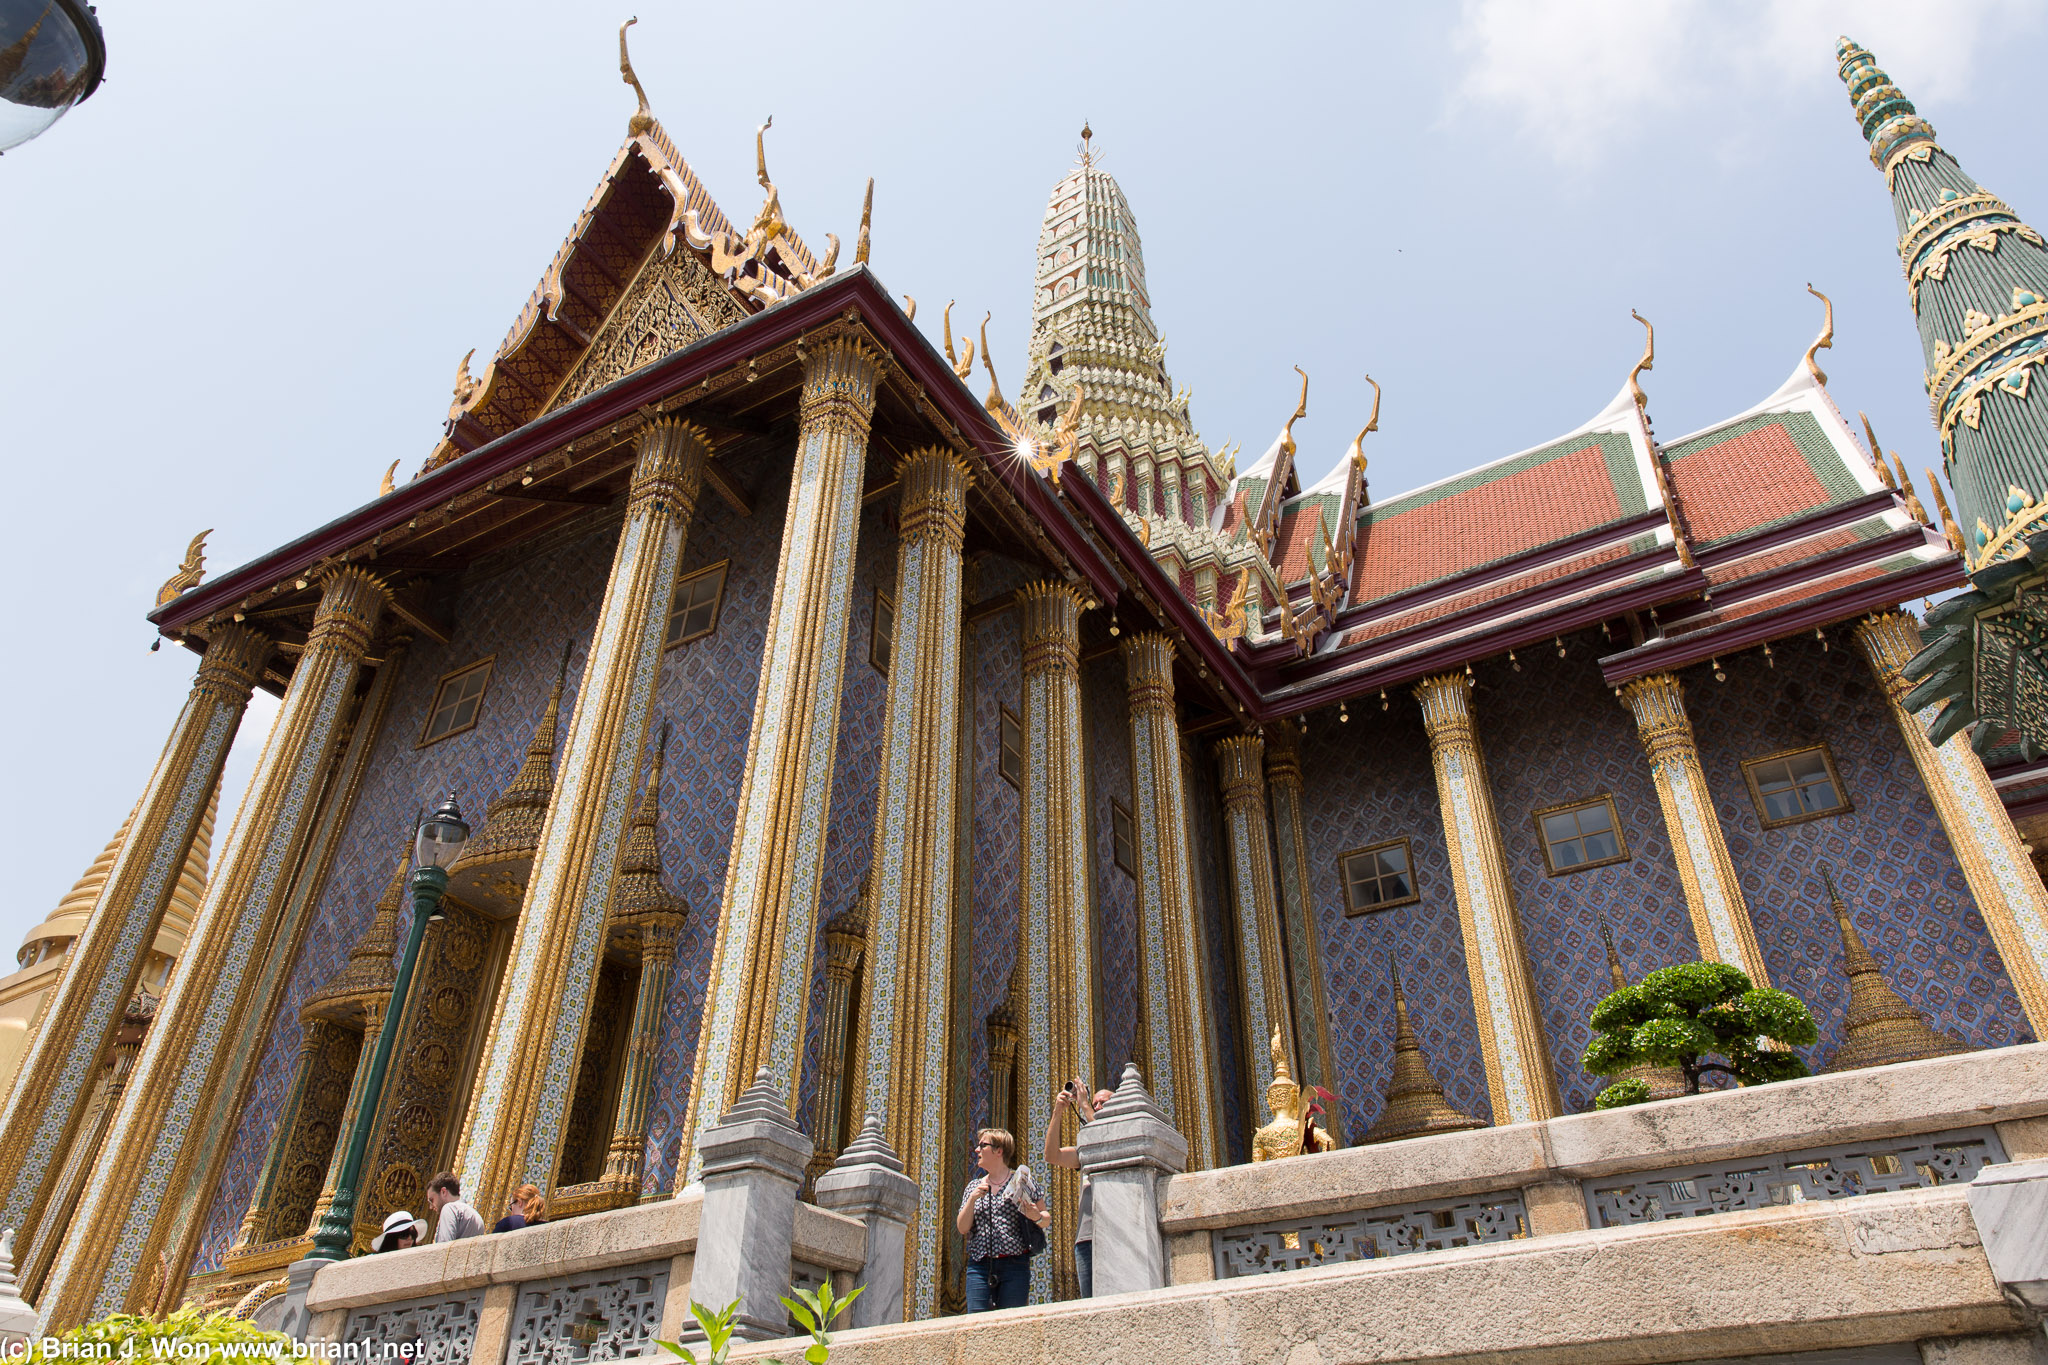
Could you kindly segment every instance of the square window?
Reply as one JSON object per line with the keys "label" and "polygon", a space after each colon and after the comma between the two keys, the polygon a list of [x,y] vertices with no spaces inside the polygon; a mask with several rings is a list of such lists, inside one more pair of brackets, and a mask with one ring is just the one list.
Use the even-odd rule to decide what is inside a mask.
{"label": "square window", "polygon": [[1111,799],[1113,859],[1117,867],[1135,877],[1135,834],[1132,814],[1121,802]]}
{"label": "square window", "polygon": [[1548,873],[1554,876],[1626,860],[1628,855],[1611,797],[1603,793],[1595,799],[1546,808],[1534,813]]}
{"label": "square window", "polygon": [[1007,708],[1002,708],[1000,713],[999,732],[999,770],[1003,778],[1021,790],[1023,770],[1023,733],[1020,720]]}
{"label": "square window", "polygon": [[492,675],[494,658],[487,658],[443,677],[438,685],[419,744],[423,746],[474,727],[477,722],[481,703]]}
{"label": "square window", "polygon": [[1354,916],[1418,901],[1409,839],[1404,839],[1339,854],[1340,875],[1343,885],[1347,915]]}
{"label": "square window", "polygon": [[872,622],[870,657],[871,664],[886,675],[889,671],[893,651],[894,605],[892,596],[877,588],[874,595],[874,610]]}
{"label": "square window", "polygon": [[713,634],[717,624],[729,561],[721,562],[679,578],[669,615],[664,640],[664,647],[671,647]]}
{"label": "square window", "polygon": [[1763,827],[1772,828],[1846,812],[1851,808],[1827,746],[1788,751],[1744,762],[1743,769]]}

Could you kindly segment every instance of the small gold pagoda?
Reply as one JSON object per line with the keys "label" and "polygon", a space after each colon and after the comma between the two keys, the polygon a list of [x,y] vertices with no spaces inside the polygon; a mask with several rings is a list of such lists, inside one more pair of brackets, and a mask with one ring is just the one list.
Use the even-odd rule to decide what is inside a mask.
{"label": "small gold pagoda", "polygon": [[1434,1078],[1416,1040],[1394,960],[1389,958],[1395,1014],[1395,1036],[1392,1072],[1381,1114],[1360,1140],[1359,1145],[1377,1144],[1440,1133],[1463,1131],[1488,1126],[1485,1122],[1455,1109],[1445,1100],[1443,1086]]}
{"label": "small gold pagoda", "polygon": [[1933,1031],[1922,1014],[1898,996],[1863,943],[1836,888],[1828,867],[1820,869],[1843,945],[1850,997],[1842,1041],[1820,1070],[1829,1073],[1949,1055],[1971,1050],[1957,1039]]}
{"label": "small gold pagoda", "polygon": [[488,804],[485,820],[450,872],[448,894],[496,919],[507,920],[518,917],[554,785],[553,755],[571,643],[565,643],[558,673],[541,718],[529,742],[526,757],[511,783]]}

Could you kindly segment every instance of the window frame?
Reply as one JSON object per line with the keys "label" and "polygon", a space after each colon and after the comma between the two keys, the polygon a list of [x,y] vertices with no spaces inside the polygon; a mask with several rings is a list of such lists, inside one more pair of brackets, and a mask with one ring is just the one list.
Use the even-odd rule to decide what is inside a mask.
{"label": "window frame", "polygon": [[[1740,761],[1742,772],[1762,829],[1775,829],[1851,813],[1855,807],[1826,741],[1819,741]],[[1788,761],[1793,757],[1810,752],[1818,752],[1840,803],[1831,808],[1783,817],[1771,817],[1755,773],[1756,767],[1775,761]]]}
{"label": "window frame", "polygon": [[[1554,804],[1534,811],[1531,816],[1547,875],[1551,877],[1565,876],[1629,861],[1632,857],[1612,794],[1603,790],[1593,795]],[[1553,862],[1550,841],[1542,823],[1546,816],[1589,808],[1596,805],[1604,805],[1608,813],[1611,831],[1618,851],[1610,857],[1582,862],[1559,868]]]}
{"label": "window frame", "polygon": [[[480,723],[483,702],[488,695],[495,673],[495,652],[443,674],[436,682],[415,748],[420,749],[474,729]],[[428,734],[434,720],[440,712],[442,700],[450,683],[479,670],[485,670],[484,682],[476,697],[476,707],[467,723],[435,734]]]}
{"label": "window frame", "polygon": [[[729,566],[732,561],[729,557],[676,576],[664,621],[664,651],[682,646],[715,634],[722,614],[723,597],[729,580]],[[676,620],[677,612],[676,604],[687,584],[715,573],[720,575],[717,592],[712,600],[710,625],[704,631],[672,640],[667,639],[670,624]]]}
{"label": "window frame", "polygon": [[[1111,852],[1114,865],[1135,879],[1137,875],[1136,862],[1136,848],[1137,836],[1134,816],[1130,808],[1115,797],[1111,797]],[[1128,853],[1128,862],[1119,850],[1118,841],[1119,816],[1127,833],[1123,846]]]}
{"label": "window frame", "polygon": [[[1021,792],[1025,753],[1025,736],[1021,718],[1006,706],[999,706],[998,738],[998,773],[1005,781]],[[1015,751],[1017,759],[1015,776],[1010,772],[1004,762],[1006,748],[1003,737],[1005,719],[1015,726],[1018,738]]]}
{"label": "window frame", "polygon": [[[1337,856],[1337,870],[1347,918],[1354,918],[1420,902],[1420,884],[1410,836],[1400,837],[1342,851]],[[1403,898],[1375,902],[1364,906],[1355,905],[1352,894],[1352,880],[1348,873],[1347,864],[1350,859],[1397,846],[1402,849],[1411,893]]]}
{"label": "window frame", "polygon": [[[871,619],[869,663],[886,677],[893,661],[896,621],[894,597],[877,584],[873,591],[873,612]],[[885,607],[889,623],[886,658],[877,658],[878,648],[882,640],[881,623]]]}

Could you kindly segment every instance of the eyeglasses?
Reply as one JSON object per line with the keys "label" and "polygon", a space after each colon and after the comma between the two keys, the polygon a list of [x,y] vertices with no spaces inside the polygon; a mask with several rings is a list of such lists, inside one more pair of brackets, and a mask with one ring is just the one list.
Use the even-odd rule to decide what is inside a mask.
{"label": "eyeglasses", "polygon": [[994,1149],[999,1145],[989,1141],[981,1141],[974,1144],[974,1149],[979,1150],[985,1148]]}

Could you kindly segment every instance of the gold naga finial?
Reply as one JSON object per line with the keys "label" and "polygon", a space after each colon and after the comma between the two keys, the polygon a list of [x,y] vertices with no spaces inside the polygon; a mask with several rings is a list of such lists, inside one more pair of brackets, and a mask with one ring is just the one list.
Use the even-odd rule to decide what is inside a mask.
{"label": "gold naga finial", "polygon": [[1361,475],[1365,472],[1367,462],[1362,449],[1363,440],[1366,435],[1377,430],[1382,396],[1381,386],[1368,373],[1363,379],[1374,388],[1375,394],[1374,404],[1370,418],[1355,437],[1346,457]]}
{"label": "gold naga finial", "polygon": [[[942,317],[942,330],[945,354],[957,377],[964,382],[971,374],[975,352],[974,341],[964,336],[961,341],[965,356],[956,357],[953,337],[950,328],[950,310],[955,301],[950,299]],[[983,325],[984,339],[984,354],[986,349],[985,334],[986,318]]]}
{"label": "gold naga finial", "polygon": [[204,544],[211,533],[211,527],[199,533],[190,541],[183,560],[177,571],[161,586],[156,598],[156,605],[160,607],[173,601],[203,580]]}
{"label": "gold naga finial", "polygon": [[874,184],[874,177],[869,177],[867,181],[855,250],[855,264],[865,264],[869,261],[871,241],[871,220]]}
{"label": "gold naga finial", "polygon": [[1939,512],[1945,537],[1951,550],[1966,559],[1964,539],[1947,503],[1940,483],[1931,469],[1924,468],[1923,472],[1929,483]]}
{"label": "gold naga finial", "polygon": [[906,314],[907,320],[914,321],[916,310],[917,312],[917,302],[914,297],[906,294],[904,297],[906,302]]}
{"label": "gold naga finial", "polygon": [[1629,373],[1627,384],[1634,402],[1640,414],[1646,411],[1647,397],[1639,382],[1639,375],[1654,368],[1654,329],[1651,323],[1638,312],[1631,308],[1631,316],[1646,328],[1646,344],[1643,356]]}
{"label": "gold naga finial", "polygon": [[1308,374],[1298,365],[1293,367],[1302,378],[1302,387],[1301,396],[1295,411],[1285,424],[1281,436],[1281,445],[1287,454],[1292,455],[1297,448],[1291,430],[1295,421],[1305,418],[1308,389]]}
{"label": "gold naga finial", "polygon": [[765,132],[772,128],[772,113],[757,129],[757,180],[762,188],[773,191],[774,187],[769,177],[765,161]]}
{"label": "gold naga finial", "polygon": [[635,15],[620,26],[619,32],[620,54],[620,70],[624,82],[634,90],[638,104],[637,110],[629,119],[629,134],[633,136],[644,134],[652,128],[655,122],[647,95],[632,66],[628,50],[626,30],[638,22]]}
{"label": "gold naga finial", "polygon": [[1874,428],[1866,413],[1859,410],[1859,416],[1865,431],[1870,457],[1880,480],[1886,487],[1896,490],[1896,484],[1891,472],[1887,467],[1881,450],[1874,434]]}
{"label": "gold naga finial", "polygon": [[990,390],[984,401],[984,406],[1007,429],[1009,425],[1003,411],[1008,406],[1001,393],[998,379],[993,367],[985,329],[993,313],[986,313],[980,329],[982,360],[991,381]]}
{"label": "gold naga finial", "polygon": [[1927,525],[1929,520],[1924,507],[1920,501],[1905,468],[1896,451],[1890,453],[1900,491],[1906,500],[1908,510],[1917,521]]}
{"label": "gold naga finial", "polygon": [[383,474],[378,493],[380,498],[393,492],[395,487],[395,473],[399,465],[400,460],[394,460]]}
{"label": "gold naga finial", "polygon": [[1805,286],[1809,293],[1823,302],[1825,306],[1824,324],[1821,333],[1807,349],[1803,359],[1806,367],[1818,384],[1825,387],[1828,378],[1816,363],[1816,354],[1819,350],[1832,348],[1834,335],[1832,301],[1809,283]]}

